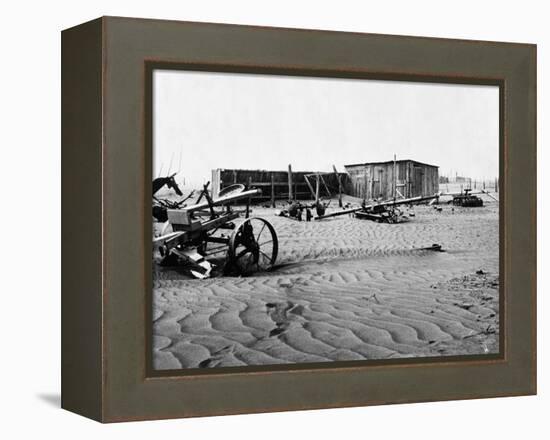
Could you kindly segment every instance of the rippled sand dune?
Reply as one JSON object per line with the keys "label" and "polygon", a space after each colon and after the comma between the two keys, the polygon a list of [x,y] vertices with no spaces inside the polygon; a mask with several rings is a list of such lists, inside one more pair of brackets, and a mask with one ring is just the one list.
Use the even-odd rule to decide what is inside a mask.
{"label": "rippled sand dune", "polygon": [[[273,223],[279,237],[279,266],[275,271],[244,278],[222,277],[205,280],[191,279],[176,268],[156,268],[154,284],[154,365],[158,369],[201,368],[228,366],[257,365],[493,353],[498,353],[499,320],[498,281],[498,205],[487,200],[483,208],[452,208],[445,204],[441,213],[428,206],[417,207],[411,222],[391,225],[361,220],[346,216],[306,223],[276,216],[277,210],[263,208],[254,210],[253,215],[264,217]],[[441,244],[445,252],[418,250],[434,243]]]}

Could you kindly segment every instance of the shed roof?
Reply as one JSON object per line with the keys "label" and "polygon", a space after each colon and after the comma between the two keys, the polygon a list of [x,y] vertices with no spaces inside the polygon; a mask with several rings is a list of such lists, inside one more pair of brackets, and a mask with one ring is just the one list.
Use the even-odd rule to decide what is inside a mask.
{"label": "shed roof", "polygon": [[[360,163],[354,164],[344,165],[345,168],[352,167],[357,167],[371,165],[382,165],[393,164],[394,160],[389,160],[391,161],[371,162]],[[434,168],[439,168],[439,166],[429,164],[421,162],[415,160],[405,159],[400,159],[402,160],[398,160],[394,161],[397,163],[412,162],[416,164],[417,164]]]}

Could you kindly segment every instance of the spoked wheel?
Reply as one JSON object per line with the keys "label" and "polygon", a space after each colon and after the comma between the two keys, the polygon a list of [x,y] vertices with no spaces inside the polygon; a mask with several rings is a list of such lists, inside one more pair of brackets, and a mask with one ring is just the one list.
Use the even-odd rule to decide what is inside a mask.
{"label": "spoked wheel", "polygon": [[245,220],[234,230],[229,242],[228,256],[230,269],[243,275],[248,275],[254,272],[261,271],[269,271],[274,265],[277,257],[278,249],[278,241],[276,233],[272,225],[267,221],[261,218],[254,217]]}

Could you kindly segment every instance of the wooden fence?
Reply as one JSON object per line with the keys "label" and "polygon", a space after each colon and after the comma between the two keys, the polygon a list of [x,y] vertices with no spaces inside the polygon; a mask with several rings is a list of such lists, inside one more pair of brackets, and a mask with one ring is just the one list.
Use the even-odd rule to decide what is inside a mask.
{"label": "wooden fence", "polygon": [[304,171],[293,171],[289,164],[288,170],[282,171],[233,169],[212,169],[211,188],[215,198],[223,188],[233,184],[241,184],[253,188],[258,188],[262,190],[262,194],[253,198],[253,202],[270,202],[274,205],[275,201],[286,200],[314,200],[317,189],[317,178],[319,182],[319,194],[320,198],[334,197],[339,194],[339,178],[343,194],[350,189],[350,180],[347,173]]}

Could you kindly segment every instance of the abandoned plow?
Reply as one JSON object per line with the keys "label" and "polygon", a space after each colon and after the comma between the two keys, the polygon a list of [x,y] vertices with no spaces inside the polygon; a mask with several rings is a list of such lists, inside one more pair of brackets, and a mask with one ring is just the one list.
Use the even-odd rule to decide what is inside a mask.
{"label": "abandoned plow", "polygon": [[356,218],[388,223],[398,223],[404,220],[402,212],[397,207],[401,205],[411,205],[416,203],[427,202],[437,198],[438,194],[430,196],[420,196],[416,197],[390,200],[374,203],[368,205],[364,204],[359,207],[341,210],[322,215],[318,215],[314,220],[321,220],[333,217],[347,215],[354,215]]}
{"label": "abandoned plow", "polygon": [[[173,232],[154,239],[153,244],[159,251],[164,265],[185,264],[194,277],[202,279],[210,277],[215,266],[221,266],[223,273],[233,275],[248,275],[254,272],[270,270],[274,266],[278,251],[278,239],[274,228],[267,220],[257,217],[249,217],[249,206],[251,197],[262,193],[259,189],[236,191],[212,201],[206,186],[201,194],[207,201],[179,209],[167,209],[168,222],[172,226]],[[233,211],[231,204],[240,200],[246,200],[245,218],[241,218],[241,212]],[[216,254],[223,257],[215,259]]]}

